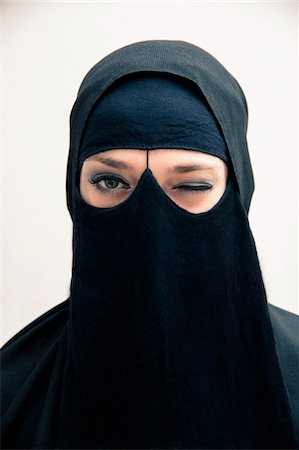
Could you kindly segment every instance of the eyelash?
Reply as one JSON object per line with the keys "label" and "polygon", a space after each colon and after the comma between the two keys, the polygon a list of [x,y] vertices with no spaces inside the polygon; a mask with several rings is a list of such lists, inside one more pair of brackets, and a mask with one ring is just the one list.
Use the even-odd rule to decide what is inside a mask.
{"label": "eyelash", "polygon": [[[104,188],[99,185],[100,181],[107,180],[112,180],[120,182],[128,187],[120,188],[123,189],[129,189],[129,184],[120,178],[114,175],[104,174],[98,174],[87,180],[95,187],[96,191],[97,190],[104,194],[114,194],[120,190],[116,188]],[[214,186],[209,183],[203,183],[196,186],[186,185],[182,185],[173,187],[172,189],[179,189],[179,190],[189,194],[201,194],[210,191]]]}
{"label": "eyelash", "polygon": [[125,182],[125,181],[118,177],[113,175],[103,174],[98,174],[87,180],[95,187],[95,189],[105,194],[112,194],[112,195],[116,192],[120,190],[116,188],[104,188],[99,185],[99,182],[105,180],[111,180],[111,179],[115,181],[120,182],[127,186],[128,187],[122,188],[125,189],[129,189],[129,184]]}

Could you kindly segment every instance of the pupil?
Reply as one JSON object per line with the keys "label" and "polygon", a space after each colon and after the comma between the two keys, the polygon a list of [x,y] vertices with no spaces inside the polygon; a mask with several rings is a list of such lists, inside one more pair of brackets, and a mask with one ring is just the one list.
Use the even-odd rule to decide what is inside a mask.
{"label": "pupil", "polygon": [[105,180],[106,187],[111,188],[115,188],[117,186],[118,182],[118,181],[111,179],[107,179],[109,180]]}

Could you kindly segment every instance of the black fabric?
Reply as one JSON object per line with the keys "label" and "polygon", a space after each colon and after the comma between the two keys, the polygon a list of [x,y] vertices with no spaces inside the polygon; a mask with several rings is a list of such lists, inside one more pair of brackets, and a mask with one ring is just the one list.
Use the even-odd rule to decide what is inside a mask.
{"label": "black fabric", "polygon": [[[259,260],[247,216],[253,188],[253,178],[246,144],[247,108],[244,94],[235,79],[210,55],[197,47],[181,41],[147,41],[127,46],[106,57],[90,71],[82,82],[71,116],[71,139],[67,177],[68,206],[73,220],[73,267],[70,291],[70,308],[65,327],[30,379],[26,379],[15,400],[12,393],[18,377],[12,376],[9,408],[4,429],[4,442],[7,448],[42,448],[49,442],[59,449],[102,448],[192,448],[290,449],[298,448],[295,431],[295,420],[276,347]],[[97,208],[86,203],[80,195],[78,182],[81,138],[90,112],[102,93],[117,79],[132,72],[156,70],[183,76],[197,82],[221,127],[235,172],[231,172],[226,190],[215,206],[205,213],[194,214],[181,208],[166,195],[149,168],[145,169],[136,188],[125,201],[111,208]],[[17,340],[13,340],[6,348],[6,359],[13,358],[13,347]],[[27,428],[34,430],[34,436],[28,437]],[[28,405],[34,399],[32,414]],[[53,410],[59,413],[53,421]],[[38,345],[36,357],[41,353]]]}
{"label": "black fabric", "polygon": [[69,314],[69,299],[48,311],[28,325],[7,342],[1,349],[1,449],[56,449],[59,424],[59,412],[61,401],[63,374],[66,359],[67,343],[67,326]]}
{"label": "black fabric", "polygon": [[[65,339],[71,299],[67,299],[43,314],[25,327],[4,345],[1,350],[1,370],[2,378],[1,409],[3,413],[1,432],[5,438],[2,442],[2,448],[38,448],[49,449],[56,448],[60,398],[61,394],[60,386],[55,385],[55,380],[62,380],[63,366],[65,358]],[[286,386],[294,414],[297,436],[299,440],[299,386],[298,382],[299,374],[299,335],[297,331],[299,327],[299,316],[268,303],[269,312],[277,345],[277,352],[280,360]],[[28,387],[27,379],[30,375],[30,386],[37,386],[38,397],[45,398],[50,387],[47,383],[39,384],[39,375],[35,368],[41,365],[46,368],[49,379],[54,380],[54,388],[50,389],[52,400],[45,403],[32,401],[32,396],[28,402],[29,391],[19,401],[20,395],[24,390],[24,386]],[[28,417],[34,418],[22,426],[22,422]],[[27,371],[21,371],[20,367],[27,366]],[[32,351],[32,342],[34,342],[36,351]],[[60,341],[59,346],[53,344]]]}
{"label": "black fabric", "polygon": [[79,164],[83,162],[85,158],[100,151],[116,148],[129,148],[146,149],[161,148],[165,149],[178,148],[205,152],[221,158],[228,164],[230,162],[228,149],[220,127],[198,86],[189,80],[169,74],[144,73],[142,76],[138,73],[123,77],[115,82],[107,89],[94,106],[86,124],[81,142]]}
{"label": "black fabric", "polygon": [[298,442],[299,440],[299,382],[298,384],[299,376],[299,316],[284,310],[273,305],[269,305],[270,316],[275,335],[278,351],[279,359],[281,363],[283,375],[286,382],[288,393],[291,403]]}
{"label": "black fabric", "polygon": [[220,62],[208,52],[197,46],[188,42],[176,40],[149,40],[134,43],[116,50],[103,58],[88,71],[80,86],[76,100],[71,110],[70,123],[70,149],[68,161],[67,180],[67,203],[70,214],[72,215],[73,203],[73,195],[80,143],[88,115],[101,95],[116,81],[122,77],[131,74],[141,72],[162,72],[183,77],[197,85],[205,98],[220,126],[227,145],[237,181],[243,205],[248,213],[254,188],[254,180],[248,150],[246,135],[248,120],[248,111],[246,99],[238,82]]}
{"label": "black fabric", "polygon": [[60,448],[295,448],[295,437],[290,408],[277,357],[261,273],[245,210],[231,181],[219,202],[206,213],[194,214],[182,209],[169,198],[156,181],[150,169],[146,169],[133,193],[122,203],[111,208],[97,208],[84,202],[76,188],[74,206],[74,263],[71,293],[72,297],[69,351],[64,383],[59,444]]}
{"label": "black fabric", "polygon": [[[210,78],[198,84],[221,127],[235,169],[242,166],[248,156],[246,147],[247,109],[242,90],[232,77],[204,52],[179,42],[152,41],[126,47],[107,57],[92,68],[81,84],[71,117],[71,149],[68,168],[68,202],[74,224],[73,250],[74,258],[71,292],[71,315],[69,327],[69,344],[62,403],[59,445],[63,448],[77,448],[292,448],[296,445],[292,415],[275,348],[261,271],[247,217],[249,187],[252,180],[250,164],[230,177],[227,189],[221,200],[208,212],[195,215],[177,206],[163,191],[148,168],[143,174],[137,187],[127,200],[112,208],[97,208],[84,202],[78,190],[80,164],[86,155],[86,145],[81,159],[81,143],[90,142],[90,131],[85,140],[81,140],[88,118],[93,123],[93,107],[100,96],[115,80],[131,73],[148,71],[159,62],[158,69],[178,75],[172,64],[182,68],[180,75],[187,75],[198,64],[200,73],[209,72]],[[189,56],[193,56],[192,65],[181,52],[182,44]],[[120,148],[127,141],[118,135],[116,145]],[[130,116],[125,110],[119,113],[122,119]],[[240,147],[234,148],[231,136]],[[141,139],[137,132],[136,147]],[[241,180],[246,172],[247,176],[242,185]],[[135,143],[133,135],[130,145]]]}

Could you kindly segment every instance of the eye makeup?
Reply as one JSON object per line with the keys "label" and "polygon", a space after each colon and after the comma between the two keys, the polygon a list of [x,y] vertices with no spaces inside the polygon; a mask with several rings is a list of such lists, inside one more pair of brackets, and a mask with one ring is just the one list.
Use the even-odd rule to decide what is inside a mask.
{"label": "eye makeup", "polygon": [[[121,177],[115,174],[107,173],[97,173],[88,179],[89,183],[93,185],[98,192],[105,194],[111,194],[113,195],[121,193],[122,195],[126,189],[128,192],[131,188],[130,184]],[[174,186],[170,189],[193,195],[206,193],[210,191],[213,187],[212,183],[204,182],[194,182],[184,183]]]}
{"label": "eye makeup", "polygon": [[213,185],[209,183],[191,183],[189,184],[184,184],[173,187],[172,189],[177,189],[189,194],[200,194],[209,192],[213,187]]}
{"label": "eye makeup", "polygon": [[[113,174],[100,173],[95,175],[88,179],[89,183],[91,183],[100,193],[107,194],[113,194],[117,193],[121,190],[130,190],[130,184],[124,180],[120,177]],[[123,187],[118,187],[120,183]],[[110,184],[112,180],[112,185]]]}

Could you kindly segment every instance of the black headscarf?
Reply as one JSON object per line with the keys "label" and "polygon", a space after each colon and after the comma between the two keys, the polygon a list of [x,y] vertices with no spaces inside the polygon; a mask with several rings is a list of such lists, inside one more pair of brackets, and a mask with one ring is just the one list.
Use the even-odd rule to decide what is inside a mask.
{"label": "black headscarf", "polygon": [[[74,255],[71,289],[71,307],[68,328],[68,355],[64,375],[58,448],[293,448],[296,444],[291,411],[277,356],[262,276],[254,241],[248,222],[247,214],[253,189],[253,180],[246,142],[247,110],[244,95],[236,80],[209,54],[197,47],[182,41],[146,41],[127,46],[109,55],[93,67],[83,80],[71,116],[71,143],[67,179],[68,204],[74,223],[73,248]],[[167,196],[147,166],[135,189],[125,201],[110,208],[99,208],[86,203],[79,194],[79,169],[87,156],[111,148],[172,148],[211,152],[219,150],[224,160],[229,155],[234,167],[235,178],[230,175],[226,189],[220,200],[207,212],[194,214],[180,207]],[[189,79],[205,97],[213,113],[208,116],[206,129],[213,129],[210,142],[204,128],[194,134],[196,115],[191,115],[191,126],[176,128],[184,122],[184,100],[174,116],[174,130],[167,112],[175,107],[167,90],[175,87],[174,78],[159,77],[152,72],[163,72]],[[152,109],[137,108],[144,102],[132,94],[131,107],[125,100],[143,82],[145,99],[149,94],[153,100]],[[133,73],[143,75],[140,79],[130,77],[122,88],[113,95],[113,83],[118,79],[118,90],[122,85],[122,77]],[[158,104],[165,104],[165,129],[161,123],[163,112],[156,114],[155,97]],[[157,99],[164,85],[165,97]],[[199,128],[206,121],[197,117]],[[185,92],[185,102],[191,92]]]}
{"label": "black headscarf", "polygon": [[138,72],[120,78],[116,81],[102,94],[93,107],[86,124],[80,146],[79,157],[79,166],[81,166],[85,159],[95,153],[114,148],[133,149],[178,148],[211,154],[222,159],[228,164],[230,159],[228,149],[220,127],[202,93],[196,84],[185,78],[168,73],[146,72]]}
{"label": "black headscarf", "polygon": [[68,161],[67,180],[67,203],[71,216],[73,207],[73,192],[75,181],[74,175],[77,171],[77,160],[81,137],[89,114],[95,103],[110,85],[123,76],[140,72],[162,72],[180,76],[194,82],[199,87],[218,121],[226,141],[237,179],[243,205],[248,213],[254,186],[254,182],[248,150],[246,137],[248,118],[248,111],[245,96],[238,82],[212,55],[195,45],[184,41],[166,40],[150,40],[130,44],[115,51],[105,57],[92,67],[81,83],[76,100],[71,111],[70,124],[70,149]]}
{"label": "black headscarf", "polygon": [[[246,139],[248,112],[245,97],[237,81],[214,57],[199,47],[183,41],[151,40],[128,45],[106,56],[89,71],[82,82],[70,117],[70,147],[67,172],[67,203],[73,222],[73,265],[67,326],[51,345],[55,350],[47,356],[46,364],[37,365],[33,374],[24,362],[19,371],[30,373],[21,394],[10,405],[6,414],[6,441],[20,449],[20,442],[31,442],[25,428],[35,429],[30,448],[49,448],[49,443],[58,449],[120,448],[279,449],[297,448],[292,414],[278,358],[258,256],[247,217],[254,186]],[[109,148],[179,148],[206,152],[223,159],[229,166],[228,184],[220,200],[208,211],[196,215],[180,207],[164,192],[149,167],[144,170],[135,189],[126,200],[110,208],[99,208],[84,202],[79,189],[80,170],[86,157]],[[142,87],[146,98],[152,97],[152,108],[146,109],[142,100],[133,96],[130,110],[127,96]],[[27,334],[22,342],[24,348],[29,345],[42,362],[44,356],[35,351],[34,334]],[[18,404],[30,406],[33,402],[40,416],[18,413]],[[40,318],[34,329],[42,325],[45,343],[54,321],[48,326]],[[189,116],[174,108],[190,104]],[[15,340],[11,341],[7,354],[13,359]],[[14,436],[12,426],[19,422],[18,435]],[[29,379],[39,379],[38,386]],[[180,106],[176,100],[181,95]]]}

